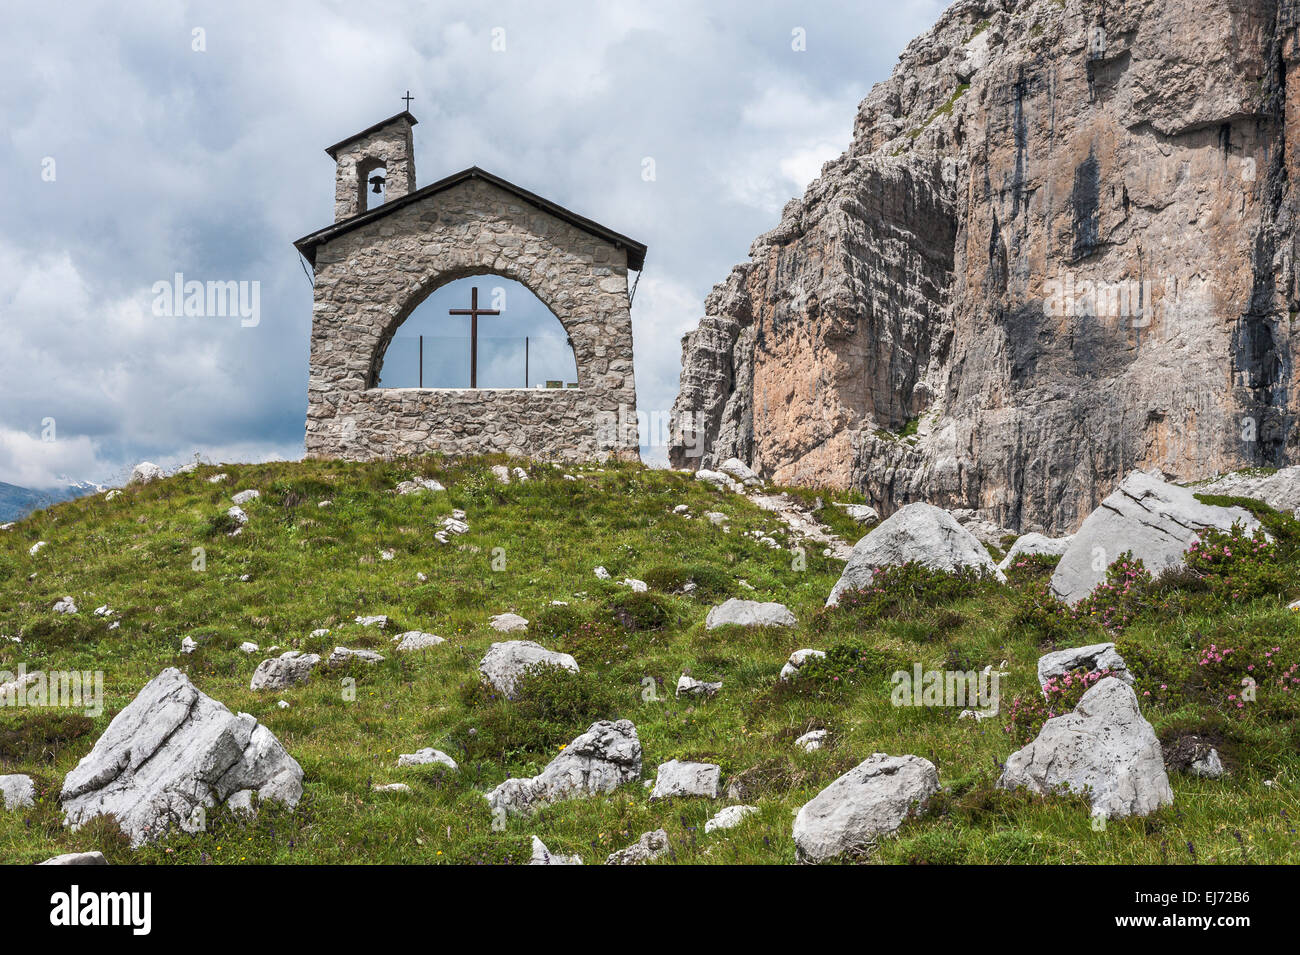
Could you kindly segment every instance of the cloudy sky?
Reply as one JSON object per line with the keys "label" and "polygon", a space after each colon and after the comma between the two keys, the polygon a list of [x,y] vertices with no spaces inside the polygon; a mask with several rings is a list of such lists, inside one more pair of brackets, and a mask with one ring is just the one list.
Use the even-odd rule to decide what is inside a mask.
{"label": "cloudy sky", "polygon": [[[665,417],[677,390],[681,335],[698,322],[704,296],[779,218],[779,212],[849,140],[856,104],[891,68],[904,45],[936,20],[944,0],[819,3],[711,2],[597,3],[287,2],[23,3],[7,9],[0,44],[6,79],[0,90],[6,133],[0,154],[0,482],[47,487],[62,477],[117,482],[142,458],[171,467],[195,456],[231,461],[302,456],[311,287],[291,242],[332,219],[333,167],[322,148],[398,111],[411,91],[419,186],[474,163],[647,244],[650,252],[633,310],[639,401],[642,410]],[[248,328],[238,318],[157,316],[154,283],[188,279],[260,282],[260,322]],[[806,34],[806,51],[791,49],[797,27]],[[654,160],[655,180],[641,176],[645,158]]]}

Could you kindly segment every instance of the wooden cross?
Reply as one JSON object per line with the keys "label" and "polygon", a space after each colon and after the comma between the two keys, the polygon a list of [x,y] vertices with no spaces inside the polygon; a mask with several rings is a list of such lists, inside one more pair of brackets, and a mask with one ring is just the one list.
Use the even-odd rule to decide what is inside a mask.
{"label": "wooden cross", "polygon": [[410,102],[413,98],[408,90],[403,98],[405,102],[407,111],[409,111],[409,106]]}
{"label": "wooden cross", "polygon": [[477,287],[472,287],[471,304],[470,309],[450,309],[449,314],[454,316],[467,315],[471,317],[471,375],[470,388],[476,388],[477,348],[477,327],[479,315],[499,315],[501,311],[493,309],[479,309],[477,303]]}

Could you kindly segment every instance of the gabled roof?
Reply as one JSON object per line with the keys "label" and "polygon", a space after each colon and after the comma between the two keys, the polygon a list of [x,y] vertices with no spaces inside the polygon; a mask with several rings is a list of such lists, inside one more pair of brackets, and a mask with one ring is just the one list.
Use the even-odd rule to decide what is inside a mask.
{"label": "gabled roof", "polygon": [[400,119],[406,119],[411,127],[419,122],[410,112],[405,110],[387,119],[381,121],[326,148],[327,154],[333,159],[337,159],[336,152],[343,147],[383,128]]}
{"label": "gabled roof", "polygon": [[478,179],[492,184],[512,194],[521,200],[570,224],[627,251],[629,270],[642,271],[647,250],[645,245],[564,208],[518,186],[477,167],[471,167],[398,198],[387,202],[377,208],[329,226],[296,240],[293,244],[314,268],[317,247],[351,230],[379,219],[405,206],[429,197],[467,181]]}

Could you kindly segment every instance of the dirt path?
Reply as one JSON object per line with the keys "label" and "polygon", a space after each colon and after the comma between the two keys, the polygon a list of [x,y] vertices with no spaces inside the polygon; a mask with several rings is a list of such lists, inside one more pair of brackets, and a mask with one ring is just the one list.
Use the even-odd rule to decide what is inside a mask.
{"label": "dirt path", "polygon": [[825,549],[829,549],[835,559],[847,561],[852,553],[852,545],[833,533],[817,519],[813,512],[785,494],[773,495],[754,492],[745,495],[749,500],[761,508],[777,515],[798,538],[811,541]]}

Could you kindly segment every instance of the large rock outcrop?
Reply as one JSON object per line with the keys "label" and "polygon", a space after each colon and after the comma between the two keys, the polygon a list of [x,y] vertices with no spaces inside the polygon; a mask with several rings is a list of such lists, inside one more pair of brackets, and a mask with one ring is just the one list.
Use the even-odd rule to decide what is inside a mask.
{"label": "large rock outcrop", "polygon": [[1116,818],[1132,815],[1146,815],[1174,800],[1167,776],[1161,746],[1151,725],[1142,717],[1134,691],[1118,678],[1106,677],[1085,693],[1072,713],[1049,719],[1037,737],[1027,746],[1009,756],[997,785],[1009,789],[1022,787],[1044,795],[1066,792],[1087,794],[1094,815]]}
{"label": "large rock outcrop", "polygon": [[303,770],[270,731],[249,714],[233,714],[224,705],[200,692],[180,670],[169,667],[147,684],[130,704],[117,714],[91,750],[66,777],[60,797],[67,825],[77,828],[96,815],[112,815],[135,847],[175,829],[193,831],[203,824],[196,810],[221,805],[239,794],[238,804],[247,805],[249,793],[294,807],[302,796]]}
{"label": "large rock outcrop", "polygon": [[931,569],[953,573],[966,569],[986,574],[1000,581],[1005,581],[1005,575],[994,563],[985,547],[947,511],[922,502],[917,502],[906,506],[888,518],[857,542],[842,574],[829,595],[827,605],[837,605],[843,591],[863,589],[871,585],[877,569],[915,563]]}
{"label": "large rock outcrop", "polygon": [[930,31],[909,44],[890,78],[876,85],[859,107],[852,143],[752,246],[749,258],[709,294],[699,327],[686,336],[670,453],[674,466],[710,468],[734,455],[770,481],[859,488],[883,515],[921,499],[1021,532],[1069,533],[1134,468],[1156,468],[1175,480],[1194,480],[1248,466],[1289,464],[1295,444],[1291,315],[1298,311],[1294,220],[1300,153],[1285,148],[1300,124],[1300,68],[1296,34],[1300,5],[1287,0],[957,0]]}
{"label": "large rock outcrop", "polygon": [[1065,550],[1049,582],[1052,593],[1072,605],[1087,597],[1106,576],[1108,566],[1128,551],[1154,575],[1182,566],[1187,548],[1206,530],[1229,531],[1234,525],[1251,534],[1261,525],[1251,513],[1240,507],[1221,507],[1200,502],[1192,489],[1169,484],[1149,473],[1134,472],[1088,516]]}
{"label": "large rock outcrop", "polygon": [[608,792],[640,778],[642,750],[635,726],[628,720],[598,721],[572,742],[536,776],[527,778],[509,778],[485,795],[493,814],[526,815],[545,805],[566,799]]}

